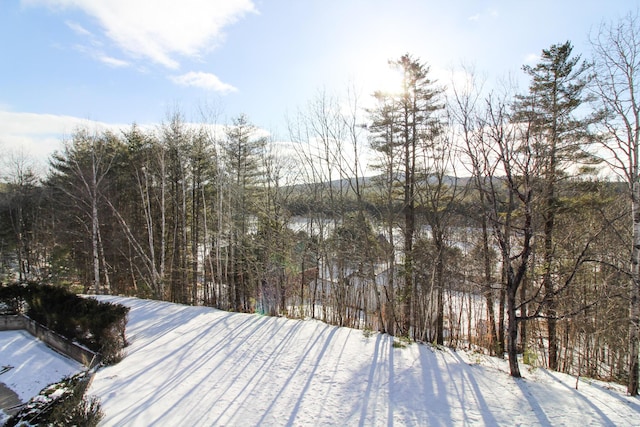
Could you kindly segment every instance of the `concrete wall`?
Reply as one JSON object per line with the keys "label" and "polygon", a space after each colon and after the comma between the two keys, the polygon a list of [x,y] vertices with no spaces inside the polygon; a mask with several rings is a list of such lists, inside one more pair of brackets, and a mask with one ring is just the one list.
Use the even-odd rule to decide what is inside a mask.
{"label": "concrete wall", "polygon": [[26,329],[26,318],[22,316],[18,315],[0,315],[0,331],[15,330],[21,330]]}
{"label": "concrete wall", "polygon": [[56,333],[46,328],[33,320],[21,315],[0,315],[0,331],[13,330],[25,330],[35,337],[39,339],[55,350],[77,361],[90,368],[92,368],[98,364],[100,360],[99,356],[92,351],[79,345]]}

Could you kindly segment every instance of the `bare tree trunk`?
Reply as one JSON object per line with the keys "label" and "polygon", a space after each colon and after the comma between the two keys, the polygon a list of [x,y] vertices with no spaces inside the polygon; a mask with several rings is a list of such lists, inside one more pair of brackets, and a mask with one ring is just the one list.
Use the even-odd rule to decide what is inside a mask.
{"label": "bare tree trunk", "polygon": [[[161,299],[166,298],[165,282],[166,268],[166,165],[165,148],[163,147],[159,156],[161,179],[161,193],[160,197],[161,207],[161,228],[160,232],[161,236],[160,249],[160,266],[157,279],[157,291]],[[154,269],[155,267],[155,260],[154,262]]]}
{"label": "bare tree trunk", "polygon": [[504,287],[500,291],[499,302],[498,325],[498,332],[497,353],[500,357],[504,357],[505,349],[505,341],[506,337],[505,332],[505,321],[506,299],[506,293]]}
{"label": "bare tree trunk", "polygon": [[[494,293],[492,287],[493,286],[491,260],[489,248],[489,236],[486,215],[483,214],[481,219],[482,231],[482,243],[484,274],[484,291],[489,321],[490,347],[490,354],[494,355],[499,354],[501,358],[504,352],[499,343],[496,328]],[[484,194],[480,190],[481,203],[484,205]],[[503,314],[500,317],[502,323]]]}
{"label": "bare tree trunk", "polygon": [[99,254],[100,254],[100,261],[102,266],[104,279],[104,287],[101,291],[105,294],[109,294],[111,291],[111,285],[107,265],[102,238],[100,230],[100,227],[98,227],[97,234]]}
{"label": "bare tree trunk", "polygon": [[518,334],[517,327],[518,324],[516,312],[516,293],[517,289],[514,285],[507,288],[508,333],[507,350],[511,377],[521,377],[517,357],[518,352],[517,345],[517,338]]}
{"label": "bare tree trunk", "polygon": [[404,286],[402,294],[402,314],[403,312],[402,335],[410,336],[411,325],[414,325],[414,308],[416,292],[416,287],[413,275],[413,245],[415,230],[415,163],[415,140],[413,144],[409,134],[408,118],[405,118],[405,152],[404,156],[405,162],[404,203],[403,209],[404,213]]}
{"label": "bare tree trunk", "polygon": [[556,205],[555,197],[554,182],[556,178],[555,163],[555,144],[552,143],[549,176],[545,177],[548,181],[547,184],[544,214],[544,243],[543,247],[544,265],[544,270],[542,284],[545,291],[545,297],[547,317],[548,361],[548,365],[549,369],[558,370],[558,349],[557,326],[557,305],[554,282],[552,276],[552,268],[555,257],[553,243],[555,223]]}
{"label": "bare tree trunk", "polygon": [[97,185],[95,157],[95,153],[91,153],[92,157],[92,168],[91,185],[89,189],[91,200],[92,248],[93,272],[93,283],[94,293],[99,294],[100,292],[100,268],[98,244],[99,224],[98,214]]}
{"label": "bare tree trunk", "polygon": [[207,294],[206,304],[216,307],[217,305],[217,297],[215,284],[216,280],[214,267],[211,254],[213,248],[208,246],[210,241],[207,212],[207,202],[205,196],[205,189],[203,185],[201,189],[201,193],[203,209],[203,221],[204,235],[203,239],[205,246],[205,250],[203,264],[206,262],[209,268],[209,281],[207,281],[205,273],[205,281],[209,294]]}
{"label": "bare tree trunk", "polygon": [[[527,293],[528,277],[529,276],[525,275],[520,290],[520,315],[523,319],[527,317]],[[527,322],[521,321],[519,325],[519,332],[520,345],[522,353],[527,357],[527,327],[526,329]],[[526,359],[524,363],[529,363]]]}
{"label": "bare tree trunk", "polygon": [[638,11],[630,13],[614,24],[602,25],[591,43],[595,53],[596,85],[602,107],[611,114],[604,117],[604,129],[609,138],[603,139],[602,148],[609,151],[607,162],[625,181],[629,188],[632,207],[631,242],[631,269],[629,313],[628,360],[628,377],[627,390],[630,395],[637,396],[639,389],[640,323],[640,194],[639,171],[640,133],[640,106],[637,98],[640,69],[637,59],[640,52],[640,29]]}
{"label": "bare tree trunk", "polygon": [[633,184],[632,207],[633,226],[632,233],[632,239],[633,243],[632,250],[631,273],[631,283],[629,313],[630,322],[629,331],[629,370],[628,393],[633,396],[638,395],[639,381],[640,330],[640,182],[636,179]]}
{"label": "bare tree trunk", "polygon": [[[436,296],[436,315],[435,330],[436,334],[435,338],[438,345],[444,345],[444,290],[445,292],[444,279],[445,245],[443,236],[439,235],[436,239],[434,235],[434,240],[436,243],[436,268],[435,272],[436,278],[435,284]],[[438,234],[442,234],[442,230],[437,230]]]}

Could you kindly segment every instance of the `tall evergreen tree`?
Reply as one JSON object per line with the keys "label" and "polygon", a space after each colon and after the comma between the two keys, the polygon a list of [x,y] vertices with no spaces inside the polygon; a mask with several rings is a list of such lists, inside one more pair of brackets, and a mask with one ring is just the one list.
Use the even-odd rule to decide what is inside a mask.
{"label": "tall evergreen tree", "polygon": [[260,174],[261,158],[264,153],[265,138],[258,135],[256,127],[250,123],[246,115],[239,115],[226,130],[226,140],[222,143],[221,152],[223,158],[224,170],[228,184],[227,195],[229,203],[228,210],[229,215],[228,232],[229,250],[228,257],[230,274],[228,278],[230,288],[233,292],[228,296],[232,299],[231,306],[238,311],[245,311],[249,309],[249,293],[251,285],[248,268],[248,258],[250,254],[245,251],[245,243],[250,227],[250,221],[255,212],[255,197],[261,175]]}
{"label": "tall evergreen tree", "polygon": [[542,283],[544,288],[547,318],[549,365],[551,369],[557,370],[558,347],[556,324],[558,315],[556,306],[557,292],[555,280],[555,245],[556,221],[561,209],[561,205],[558,192],[558,184],[570,174],[571,167],[581,163],[585,164],[594,159],[585,148],[593,141],[589,134],[589,126],[594,123],[592,117],[579,117],[579,109],[586,102],[585,88],[590,79],[589,71],[590,65],[578,56],[572,56],[573,47],[569,41],[543,50],[539,63],[534,66],[524,66],[523,70],[531,77],[528,94],[517,97],[515,106],[514,121],[527,124],[533,144],[532,150],[538,158],[541,166],[541,195],[543,239],[542,255],[543,261]]}
{"label": "tall evergreen tree", "polygon": [[[387,142],[379,139],[374,148],[384,152],[388,155],[398,153],[398,159],[401,165],[402,185],[403,189],[402,214],[404,220],[402,229],[404,245],[404,285],[399,296],[402,304],[402,314],[401,333],[407,335],[411,333],[414,311],[414,297],[417,291],[413,275],[413,248],[416,232],[416,185],[419,174],[417,160],[424,147],[432,143],[440,128],[439,118],[437,112],[443,108],[440,102],[441,89],[430,79],[428,66],[406,53],[397,60],[389,61],[389,65],[401,71],[402,83],[400,94],[389,94],[387,100],[380,104],[381,111],[372,111],[372,129],[377,130],[378,135],[388,138]],[[382,93],[375,95],[381,100]]]}
{"label": "tall evergreen tree", "polygon": [[376,106],[368,111],[370,121],[368,128],[370,139],[370,146],[377,154],[377,160],[372,166],[381,172],[375,179],[373,189],[379,189],[374,202],[379,206],[380,216],[384,224],[384,228],[388,244],[385,246],[387,278],[384,285],[383,284],[386,300],[383,306],[385,324],[382,329],[391,335],[395,335],[398,315],[396,311],[396,267],[396,252],[394,242],[394,231],[399,219],[397,198],[398,188],[401,184],[401,179],[399,159],[401,158],[400,148],[397,139],[399,139],[399,113],[396,108],[393,95],[379,91],[372,94],[376,100]]}

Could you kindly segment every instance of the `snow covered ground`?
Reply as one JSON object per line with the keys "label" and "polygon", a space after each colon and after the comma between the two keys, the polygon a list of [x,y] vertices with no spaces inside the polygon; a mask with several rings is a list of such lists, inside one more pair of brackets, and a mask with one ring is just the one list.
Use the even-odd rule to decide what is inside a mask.
{"label": "snow covered ground", "polygon": [[362,331],[336,327],[317,322],[232,313],[201,307],[190,307],[161,302],[129,298],[101,297],[131,307],[127,329],[130,346],[126,349],[127,355],[118,365],[100,369],[88,392],[100,398],[106,415],[103,424],[110,426],[155,426],[261,425],[265,426],[348,425],[427,425],[431,426],[482,425],[551,425],[555,426],[598,425],[627,426],[640,424],[640,399],[625,396],[623,387],[581,380],[577,391],[575,378],[541,369],[522,368],[525,379],[510,378],[503,360],[415,344],[395,349],[393,337],[377,334],[366,336]]}
{"label": "snow covered ground", "polygon": [[[513,379],[508,375],[506,361],[480,355],[414,344],[395,349],[393,337],[326,325],[317,321],[294,320],[225,312],[203,307],[192,307],[131,298],[99,297],[131,307],[127,329],[130,346],[126,348],[127,356],[118,364],[98,371],[88,393],[100,397],[106,417],[101,424],[109,426],[198,426],[221,425],[305,426],[309,425],[374,426],[540,425],[551,426],[601,425],[622,426],[640,425],[640,399],[627,397],[622,386],[581,379],[577,390],[575,377],[522,366],[524,379]],[[81,365],[54,352],[25,332],[0,332],[0,365],[14,367],[0,374],[0,379],[26,401],[44,387],[82,369]]]}
{"label": "snow covered ground", "polygon": [[83,365],[54,351],[41,341],[34,338],[27,331],[0,331],[0,381],[16,394],[18,399],[24,403],[37,394],[45,387],[50,384],[55,383],[84,369]]}

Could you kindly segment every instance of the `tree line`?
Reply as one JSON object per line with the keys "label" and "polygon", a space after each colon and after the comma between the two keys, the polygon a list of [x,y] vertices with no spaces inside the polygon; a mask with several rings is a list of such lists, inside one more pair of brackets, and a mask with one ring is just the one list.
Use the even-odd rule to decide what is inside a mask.
{"label": "tree line", "polygon": [[[402,85],[396,93],[376,91],[369,106],[362,109],[356,96],[343,101],[321,94],[289,122],[290,148],[285,153],[242,114],[225,127],[190,123],[177,111],[155,130],[133,125],[118,132],[77,129],[51,158],[49,174],[41,179],[23,158],[12,158],[0,191],[1,265],[4,281],[39,281],[75,287],[82,292],[132,295],[239,311],[321,319],[338,325],[369,329],[440,345],[465,346],[509,358],[511,375],[520,376],[519,359],[565,372],[626,382],[631,395],[637,395],[640,325],[640,184],[638,176],[640,113],[636,83],[640,77],[640,28],[637,16],[630,14],[615,24],[603,25],[592,39],[593,57],[587,60],[574,53],[570,41],[544,48],[536,65],[522,67],[530,83],[524,92],[509,88],[486,91],[477,75],[465,69],[467,80],[447,89],[432,79],[428,64],[408,54],[388,63],[400,73]],[[364,164],[364,152],[373,153],[374,161]]]}

